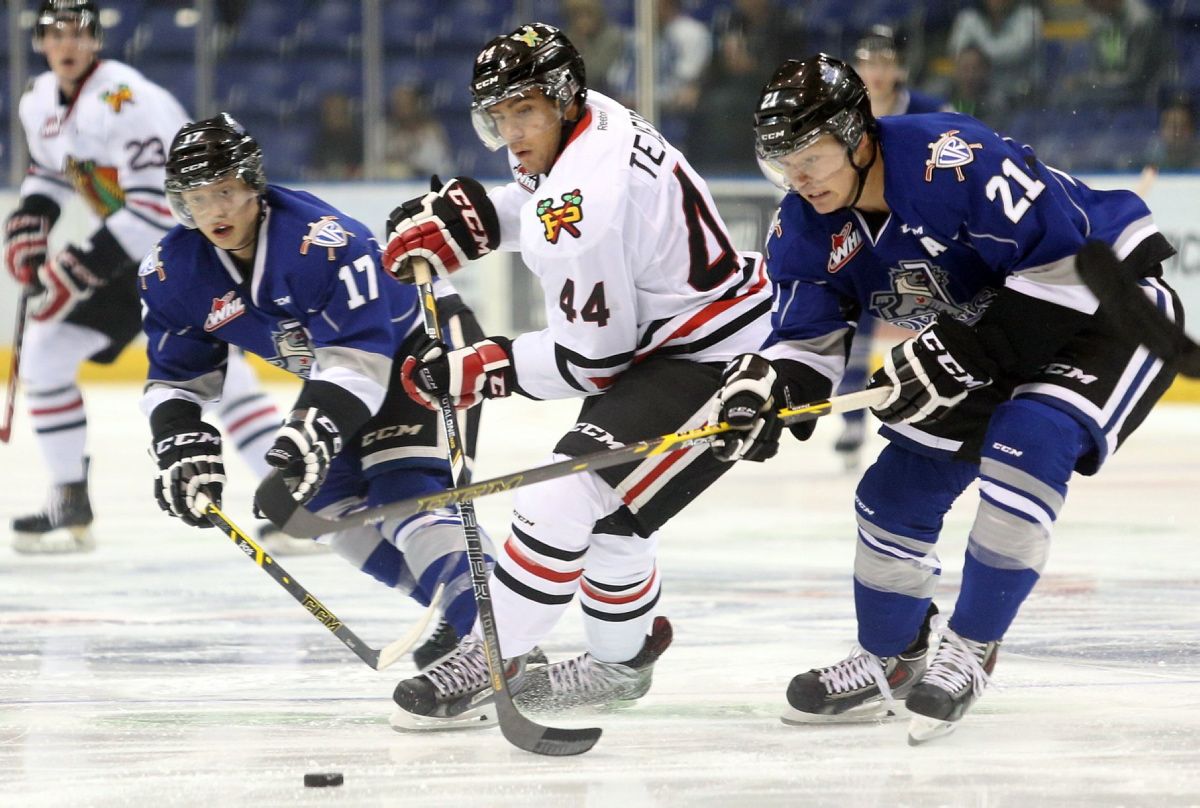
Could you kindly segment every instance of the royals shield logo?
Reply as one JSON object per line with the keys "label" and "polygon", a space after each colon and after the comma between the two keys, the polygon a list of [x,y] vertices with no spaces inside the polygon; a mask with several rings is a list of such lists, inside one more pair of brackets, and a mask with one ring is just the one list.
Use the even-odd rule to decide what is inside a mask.
{"label": "royals shield logo", "polygon": [[300,254],[307,255],[309,247],[313,245],[326,248],[329,261],[336,261],[335,248],[347,246],[349,233],[337,222],[337,218],[333,216],[322,216],[318,221],[309,223],[309,232],[302,239]]}
{"label": "royals shield logo", "polygon": [[933,143],[928,144],[931,154],[926,162],[925,181],[931,183],[934,169],[954,169],[958,181],[963,182],[965,178],[962,172],[962,167],[971,163],[974,159],[973,150],[982,149],[983,145],[979,143],[970,144],[958,136],[958,130],[950,130],[940,135],[938,140]]}

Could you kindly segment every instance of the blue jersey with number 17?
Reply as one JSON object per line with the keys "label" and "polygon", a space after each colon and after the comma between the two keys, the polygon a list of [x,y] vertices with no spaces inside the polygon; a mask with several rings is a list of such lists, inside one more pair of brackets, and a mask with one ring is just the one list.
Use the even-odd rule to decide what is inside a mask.
{"label": "blue jersey with number 17", "polygon": [[294,374],[336,383],[361,399],[372,413],[378,410],[389,383],[393,358],[401,342],[419,323],[416,288],[395,282],[381,270],[380,247],[366,227],[308,193],[269,185],[254,266],[247,278],[237,269],[228,253],[213,246],[200,231],[174,227],[143,262],[139,276],[150,362],[146,398],[182,397],[200,402],[218,397],[227,344],[237,345]]}
{"label": "blue jersey with number 17", "polygon": [[796,193],[784,198],[767,241],[768,270],[777,294],[766,355],[805,362],[835,382],[842,372],[845,336],[861,310],[906,329],[920,330],[939,316],[951,316],[966,323],[975,323],[1001,287],[1087,313],[1095,312],[1097,302],[1081,283],[1074,268],[1074,256],[1088,238],[1109,242],[1122,259],[1158,231],[1144,202],[1130,191],[1097,191],[1069,176],[1038,161],[1032,149],[1004,138],[974,118],[953,112],[887,117],[879,120],[879,143],[884,163],[884,194],[889,213],[872,228],[860,212],[846,208],[823,216]]}

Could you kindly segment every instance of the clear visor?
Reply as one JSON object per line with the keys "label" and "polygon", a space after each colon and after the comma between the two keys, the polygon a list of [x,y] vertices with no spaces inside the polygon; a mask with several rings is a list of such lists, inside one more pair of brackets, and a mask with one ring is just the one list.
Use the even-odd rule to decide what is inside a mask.
{"label": "clear visor", "polygon": [[86,17],[76,14],[56,16],[47,15],[38,20],[34,29],[34,45],[35,51],[40,53],[45,39],[49,37],[54,40],[75,38],[79,39],[86,38],[98,42],[93,32],[93,24],[90,14]]}
{"label": "clear visor", "polygon": [[538,85],[528,85],[500,98],[473,103],[472,108],[472,123],[477,134],[486,147],[492,151],[541,134],[561,126],[564,114],[561,105],[553,100],[548,90]]}
{"label": "clear visor", "polygon": [[846,148],[831,135],[824,132],[825,136],[817,138],[812,144],[782,155],[771,157],[758,156],[758,164],[764,176],[783,191],[799,191],[807,185],[822,183],[850,164]]}
{"label": "clear visor", "polygon": [[215,222],[229,216],[260,195],[258,192],[232,176],[226,174],[226,177],[207,184],[182,190],[167,190],[167,196],[170,207],[177,221],[189,229],[197,229],[198,223]]}

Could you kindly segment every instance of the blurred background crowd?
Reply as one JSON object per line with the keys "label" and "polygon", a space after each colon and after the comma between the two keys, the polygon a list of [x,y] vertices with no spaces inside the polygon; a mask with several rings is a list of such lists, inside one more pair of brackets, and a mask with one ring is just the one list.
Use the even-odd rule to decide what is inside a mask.
{"label": "blurred background crowd", "polygon": [[[756,177],[750,126],[753,106],[764,80],[781,61],[821,50],[855,62],[870,84],[876,113],[900,112],[911,97],[977,116],[1003,133],[1030,143],[1049,164],[1074,172],[1129,171],[1151,164],[1168,171],[1200,168],[1195,116],[1200,90],[1200,0],[656,0],[654,15],[656,117],[661,128],[708,177]],[[585,56],[590,86],[636,107],[638,44],[633,0],[547,0],[539,3],[468,0],[102,0],[106,55],[126,61],[172,91],[194,115],[230,110],[263,142],[273,180],[403,179],[460,172],[498,178],[507,172],[502,159],[483,150],[470,127],[468,84],[472,59],[487,39],[536,18],[562,27]],[[25,72],[35,76],[45,65],[28,47],[32,11],[18,12],[11,0],[0,39],[0,65],[24,58]],[[21,171],[13,146],[14,81],[0,88],[0,111],[11,123],[0,135],[4,163]]]}

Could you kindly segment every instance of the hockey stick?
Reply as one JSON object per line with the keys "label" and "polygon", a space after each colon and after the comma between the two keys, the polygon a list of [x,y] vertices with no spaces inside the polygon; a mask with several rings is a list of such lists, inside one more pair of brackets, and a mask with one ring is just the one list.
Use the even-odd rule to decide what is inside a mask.
{"label": "hockey stick", "polygon": [[[483,638],[483,647],[493,689],[497,720],[503,735],[511,743],[522,750],[549,756],[566,756],[580,754],[592,748],[603,731],[598,728],[567,729],[544,726],[529,719],[516,708],[509,690],[502,657],[490,592],[487,566],[485,562],[473,502],[469,497],[458,501],[466,549]],[[419,293],[425,333],[431,340],[441,339],[430,267],[424,258],[413,258],[414,279]],[[465,457],[460,440],[455,411],[448,395],[442,395],[439,402],[447,443],[452,475],[455,484],[462,481],[465,468]]]}
{"label": "hockey stick", "polygon": [[0,442],[8,443],[11,437],[18,386],[20,361],[24,335],[29,292],[23,291],[20,298],[16,316],[14,335],[7,384],[7,394],[3,422],[0,426]]}
{"label": "hockey stick", "polygon": [[282,567],[201,492],[197,496],[197,506],[202,508],[209,521],[229,537],[240,550],[266,572],[302,605],[306,610],[364,662],[374,670],[382,670],[393,664],[417,643],[438,607],[445,585],[439,585],[423,615],[405,636],[380,649],[370,647]]}
{"label": "hockey stick", "polygon": [[1106,243],[1095,240],[1086,243],[1077,255],[1076,266],[1083,281],[1100,302],[1101,309],[1109,316],[1120,334],[1130,340],[1140,343],[1182,375],[1191,378],[1200,378],[1200,346],[1190,338],[1179,324],[1173,321],[1147,298],[1144,289]]}
{"label": "hockey stick", "polygon": [[[288,535],[299,537],[313,537],[359,525],[376,523],[388,518],[400,518],[584,471],[592,471],[642,460],[648,457],[710,444],[721,434],[732,429],[727,423],[720,423],[682,432],[665,435],[493,478],[476,483],[349,513],[335,520],[324,518],[300,506],[292,497],[289,490],[277,473],[273,472],[264,479],[256,492],[256,501],[261,512]],[[779,411],[779,416],[785,425],[793,425],[825,416],[881,405],[891,390],[883,386]]]}

